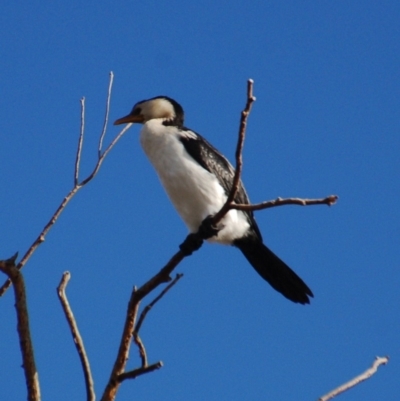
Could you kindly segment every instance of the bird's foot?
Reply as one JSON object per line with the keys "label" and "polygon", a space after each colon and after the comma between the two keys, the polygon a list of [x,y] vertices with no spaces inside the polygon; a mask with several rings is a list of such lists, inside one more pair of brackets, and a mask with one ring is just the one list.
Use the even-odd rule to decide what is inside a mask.
{"label": "bird's foot", "polygon": [[208,239],[214,236],[217,236],[219,231],[225,226],[221,225],[218,227],[214,226],[212,220],[213,216],[210,215],[203,220],[199,228],[197,233],[192,233],[188,235],[183,243],[179,247],[182,253],[186,256],[190,256],[194,252],[198,250],[202,245],[204,240]]}
{"label": "bird's foot", "polygon": [[203,220],[199,228],[199,233],[203,239],[208,239],[214,236],[217,236],[219,231],[225,226],[221,225],[217,227],[214,225],[212,220],[214,216],[210,215]]}
{"label": "bird's foot", "polygon": [[186,256],[190,256],[193,252],[198,250],[202,245],[203,243],[203,239],[197,234],[199,233],[192,233],[187,236],[185,240],[179,247],[182,253]]}

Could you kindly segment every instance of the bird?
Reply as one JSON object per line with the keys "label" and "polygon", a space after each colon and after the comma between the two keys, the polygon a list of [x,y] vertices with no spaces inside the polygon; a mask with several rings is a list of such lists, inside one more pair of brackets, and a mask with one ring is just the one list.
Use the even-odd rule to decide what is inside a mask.
{"label": "bird", "polygon": [[[231,189],[235,171],[228,159],[199,134],[184,126],[184,110],[178,102],[167,96],[159,96],[136,102],[129,114],[115,121],[114,125],[133,123],[143,124],[140,134],[140,143],[146,155],[153,166],[167,194],[178,213],[186,225],[190,233],[196,233],[204,220],[216,214],[224,204]],[[208,242],[234,246],[240,250],[259,275],[286,298],[298,304],[309,304],[313,293],[300,277],[265,245],[252,211],[243,211],[232,209],[220,221],[220,230],[207,239]],[[250,204],[249,198],[241,180],[233,202],[240,204]]]}

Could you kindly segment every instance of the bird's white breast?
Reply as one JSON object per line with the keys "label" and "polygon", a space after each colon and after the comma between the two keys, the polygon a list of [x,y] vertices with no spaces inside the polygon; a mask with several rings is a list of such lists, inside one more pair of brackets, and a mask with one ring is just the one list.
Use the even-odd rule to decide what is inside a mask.
{"label": "bird's white breast", "polygon": [[[155,169],[170,199],[191,232],[196,232],[203,219],[218,212],[226,200],[226,195],[216,176],[212,174],[199,165],[186,151],[178,136],[178,128],[171,126],[162,126],[162,120],[149,120],[143,127],[140,137],[140,141],[144,151]],[[230,244],[236,238],[242,237],[249,227],[249,223],[241,211],[231,210],[220,223],[225,227],[209,241]]]}

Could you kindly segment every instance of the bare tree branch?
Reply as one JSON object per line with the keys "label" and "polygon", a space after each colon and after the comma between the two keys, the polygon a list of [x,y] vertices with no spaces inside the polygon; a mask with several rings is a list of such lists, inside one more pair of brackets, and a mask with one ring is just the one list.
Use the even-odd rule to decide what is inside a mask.
{"label": "bare tree branch", "polygon": [[89,362],[79,330],[71,308],[68,301],[65,291],[67,285],[69,281],[71,276],[69,272],[65,272],[63,275],[59,285],[57,288],[57,292],[66,318],[71,331],[72,336],[80,359],[84,375],[87,398],[88,401],[95,401],[94,384]]}
{"label": "bare tree branch", "polygon": [[115,362],[107,385],[102,396],[101,401],[105,401],[114,400],[120,384],[119,377],[124,371],[128,359],[131,341],[131,336],[133,332],[138,310],[140,303],[136,296],[137,292],[136,286],[134,287],[128,305],[127,313],[117,357]]}
{"label": "bare tree branch", "polygon": [[148,373],[152,372],[152,371],[160,369],[163,365],[161,361],[154,364],[143,367],[126,372],[118,376],[119,383],[127,379],[134,379],[139,376]]}
{"label": "bare tree branch", "polygon": [[[82,107],[81,118],[82,116],[80,135],[79,139],[75,167],[75,174],[74,179],[75,185],[62,201],[61,203],[49,221],[27,251],[17,266],[18,270],[22,269],[41,243],[44,242],[46,236],[57,220],[69,202],[77,192],[95,177],[107,155],[119,140],[131,126],[133,124],[127,124],[121,132],[117,135],[106,149],[102,155],[101,152],[101,146],[105,132],[104,128],[100,138],[99,156],[96,164],[91,174],[79,183],[79,179],[78,175],[79,171],[80,156],[82,148],[82,144],[84,127],[84,102],[81,101]],[[105,121],[105,126],[108,120],[109,106],[113,76],[112,71],[110,74],[110,81],[108,93],[107,102]],[[11,285],[11,281],[9,278],[0,288],[0,298]]]}
{"label": "bare tree branch", "polygon": [[113,72],[110,72],[110,77],[106,107],[105,116],[102,133],[100,137],[98,149],[98,157],[100,160],[103,142],[106,132],[108,122],[110,106],[111,96],[112,87],[113,83],[113,79],[114,77]]}
{"label": "bare tree branch", "polygon": [[217,226],[218,222],[223,218],[228,211],[233,209],[245,211],[252,211],[261,210],[273,207],[287,205],[300,205],[304,206],[325,204],[330,206],[336,203],[338,199],[338,196],[332,195],[322,199],[312,199],[290,198],[286,199],[278,198],[274,200],[264,202],[257,204],[237,204],[233,202],[236,195],[240,182],[243,162],[242,154],[247,124],[247,120],[251,110],[252,105],[256,99],[253,94],[253,89],[254,81],[249,79],[247,83],[247,98],[245,107],[241,114],[239,129],[238,140],[235,155],[236,167],[232,187],[228,197],[224,205],[217,214],[212,217],[212,226]]}
{"label": "bare tree branch", "polygon": [[142,340],[137,332],[134,332],[132,335],[133,340],[137,346],[139,351],[139,355],[141,360],[141,366],[142,368],[148,366],[148,362],[146,350]]}
{"label": "bare tree branch", "polygon": [[179,273],[178,273],[175,278],[153,301],[144,308],[139,318],[135,328],[135,333],[139,333],[140,330],[144,320],[147,314],[158,301],[183,277],[183,274]]}
{"label": "bare tree branch", "polygon": [[245,135],[247,124],[247,120],[251,110],[252,105],[256,99],[253,95],[253,89],[254,81],[250,78],[247,83],[247,99],[245,107],[241,114],[239,129],[238,140],[235,154],[236,164],[235,173],[233,181],[231,190],[227,199],[224,205],[216,215],[212,219],[213,225],[216,226],[217,224],[225,215],[231,208],[231,204],[233,203],[240,183],[242,168],[243,161],[242,160],[242,154],[244,143]]}
{"label": "bare tree branch", "polygon": [[184,274],[177,274],[174,280],[169,284],[165,288],[152,302],[145,307],[141,313],[132,335],[134,341],[137,345],[139,349],[139,353],[142,361],[142,368],[147,367],[148,364],[146,351],[143,342],[139,336],[139,332],[144,321],[148,313],[157,302],[176,284],[183,275]]}
{"label": "bare tree branch", "polygon": [[363,373],[346,383],[338,387],[327,394],[319,398],[318,401],[327,401],[348,390],[354,387],[364,381],[368,379],[377,372],[378,367],[381,365],[385,365],[389,362],[389,357],[376,357],[371,367]]}
{"label": "bare tree branch", "polygon": [[13,285],[15,297],[15,304],[17,316],[17,329],[19,337],[21,353],[22,353],[23,366],[27,388],[28,396],[28,401],[40,401],[41,398],[39,381],[34,356],[34,352],[31,338],[29,321],[24,280],[22,275],[15,265],[15,262],[18,254],[16,254],[9,259],[4,261],[0,261],[0,270],[8,276]]}
{"label": "bare tree branch", "polygon": [[113,140],[100,157],[94,169],[90,175],[79,184],[79,189],[85,185],[95,177],[99,170],[106,157],[111,150],[119,140],[126,132],[132,125],[133,124],[127,124],[122,130]]}
{"label": "bare tree branch", "polygon": [[79,173],[81,154],[82,150],[84,133],[85,119],[85,100],[84,96],[81,100],[81,122],[80,133],[78,141],[78,146],[76,155],[75,168],[74,182],[74,186],[77,186],[79,178]]}
{"label": "bare tree branch", "polygon": [[[120,384],[124,380],[130,378],[135,378],[140,375],[151,372],[162,367],[162,362],[160,361],[152,365],[148,365],[146,351],[143,343],[139,335],[139,331],[148,312],[178,281],[183,275],[178,273],[176,277],[148,306],[147,304],[140,316],[138,323],[135,325],[140,303],[140,301],[154,289],[158,285],[162,283],[162,274],[161,270],[158,276],[161,276],[161,281],[154,287],[146,286],[146,293],[143,289],[143,285],[138,291],[134,286],[128,306],[127,314],[117,357],[108,382],[101,399],[103,401],[109,401],[114,400]],[[135,369],[129,372],[124,372],[129,354],[131,337],[138,347],[142,364],[141,368]]]}
{"label": "bare tree branch", "polygon": [[281,199],[283,198],[278,198],[274,200],[267,201],[256,204],[237,204],[233,203],[229,205],[229,209],[233,209],[245,211],[252,211],[263,210],[268,208],[286,205],[298,205],[302,206],[317,205],[326,205],[330,206],[336,203],[338,199],[338,195],[331,195],[327,197],[319,199],[311,199],[291,198]]}

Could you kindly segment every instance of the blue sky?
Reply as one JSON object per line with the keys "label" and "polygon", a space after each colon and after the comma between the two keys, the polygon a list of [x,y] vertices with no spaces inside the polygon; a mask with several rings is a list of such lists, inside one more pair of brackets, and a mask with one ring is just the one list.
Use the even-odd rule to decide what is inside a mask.
{"label": "blue sky", "polygon": [[[279,1],[186,2],[175,0],[167,2],[76,2],[4,3],[0,17],[1,134],[1,258],[25,252],[72,186],[74,161],[80,121],[80,97],[86,96],[86,133],[81,171],[85,177],[95,164],[97,140],[102,126],[109,71],[115,74],[110,120],[126,115],[136,101],[163,94],[177,99],[185,109],[187,126],[202,134],[232,161],[240,112],[245,102],[246,79],[254,78],[256,101],[250,118],[244,152],[243,180],[253,202],[282,197],[321,197],[336,193],[341,198],[335,207],[284,207],[258,212],[256,216],[266,243],[308,283],[316,297],[308,307],[291,304],[262,281],[236,249],[208,244],[177,268],[185,277],[149,315],[141,332],[151,362],[164,361],[162,370],[123,384],[117,400],[313,400],[367,368],[376,355],[389,355],[392,360],[369,381],[341,396],[340,400],[396,400],[400,389],[399,256],[399,128],[400,6],[399,2]],[[75,197],[24,270],[32,329],[43,399],[67,400],[85,398],[81,369],[55,290],[65,269],[73,276],[67,290],[91,362],[98,398],[102,392],[115,357],[130,289],[151,277],[173,254],[186,235],[186,229],[166,197],[155,174],[138,145],[139,127],[134,126],[110,154],[97,177]],[[26,397],[17,336],[13,296],[11,291],[0,300],[2,378],[0,382],[3,399],[12,400]],[[129,368],[139,365],[136,349],[132,349]],[[118,132],[117,127],[109,126],[106,143]]]}

